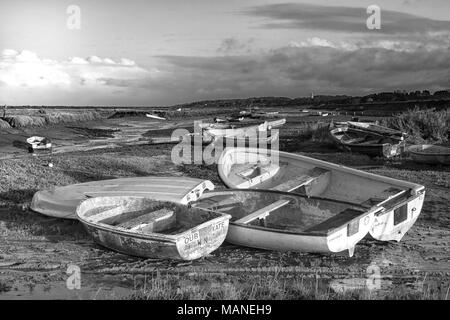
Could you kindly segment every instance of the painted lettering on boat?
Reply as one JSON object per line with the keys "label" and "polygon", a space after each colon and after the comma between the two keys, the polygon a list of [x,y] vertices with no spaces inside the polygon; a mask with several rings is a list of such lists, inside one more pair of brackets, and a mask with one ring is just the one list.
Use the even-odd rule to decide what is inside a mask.
{"label": "painted lettering on boat", "polygon": [[185,244],[188,244],[194,241],[198,241],[200,237],[198,230],[197,232],[188,234],[185,238],[184,241]]}
{"label": "painted lettering on boat", "polygon": [[219,230],[224,228],[224,222],[219,222],[221,223],[218,223],[212,226],[212,230],[215,231]]}

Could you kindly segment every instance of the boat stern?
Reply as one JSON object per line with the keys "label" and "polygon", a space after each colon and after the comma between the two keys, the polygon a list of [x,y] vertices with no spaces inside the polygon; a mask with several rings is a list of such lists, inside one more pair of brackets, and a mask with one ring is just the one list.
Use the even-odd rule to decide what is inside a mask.
{"label": "boat stern", "polygon": [[389,241],[394,240],[399,242],[416,221],[421,212],[425,196],[425,191],[423,188],[420,192],[419,190],[416,195],[397,205],[393,208],[382,212],[375,216],[375,220],[370,231],[371,236],[376,239],[382,241]]}
{"label": "boat stern", "polygon": [[180,258],[184,260],[193,260],[205,256],[218,248],[224,241],[228,231],[229,221],[232,216],[225,214],[220,217],[213,219],[187,231],[177,237],[176,245]]}
{"label": "boat stern", "polygon": [[341,228],[329,233],[327,237],[327,242],[328,250],[332,252],[339,252],[343,251],[348,250],[350,258],[353,256],[355,247],[358,242],[365,237],[370,230],[375,218],[375,211],[372,211],[347,223],[346,225]]}

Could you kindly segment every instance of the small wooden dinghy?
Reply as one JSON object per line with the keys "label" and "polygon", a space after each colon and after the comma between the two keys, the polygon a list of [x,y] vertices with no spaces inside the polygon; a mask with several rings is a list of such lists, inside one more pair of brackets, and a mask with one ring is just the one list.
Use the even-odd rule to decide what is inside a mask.
{"label": "small wooden dinghy", "polygon": [[304,156],[271,150],[267,150],[244,148],[228,148],[223,151],[218,160],[218,172],[221,179],[227,187],[241,189],[266,189],[298,193],[306,195],[347,202],[364,207],[369,211],[375,208],[382,208],[376,214],[369,233],[376,239],[384,241],[393,240],[399,241],[415,222],[421,211],[424,199],[425,191],[424,186],[413,183],[373,174]]}
{"label": "small wooden dinghy", "polygon": [[361,130],[372,132],[383,135],[388,136],[394,139],[400,140],[404,140],[406,135],[404,132],[379,125],[375,123],[367,122],[360,122],[349,121],[345,122],[336,122],[335,124],[338,126],[347,126]]}
{"label": "small wooden dinghy", "polygon": [[271,131],[264,131],[258,132],[254,135],[236,136],[230,136],[216,137],[212,143],[217,146],[230,147],[241,147],[264,148],[268,147],[273,144],[274,144],[278,141],[279,137],[279,132],[272,133]]}
{"label": "small wooden dinghy", "polygon": [[129,196],[155,198],[156,197],[162,201],[172,201],[186,204],[200,197],[205,190],[210,190],[214,189],[214,185],[208,180],[204,180],[182,177],[134,177],[132,178],[125,178],[95,181],[65,186],[57,187],[51,190],[44,190],[36,192],[31,203],[31,209],[44,215],[61,218],[77,219],[75,211],[80,202],[89,198],[105,196]]}
{"label": "small wooden dinghy", "polygon": [[29,151],[32,152],[44,150],[51,150],[52,146],[51,142],[48,138],[39,136],[32,136],[26,140],[29,145]]}
{"label": "small wooden dinghy", "polygon": [[267,131],[269,125],[267,121],[258,125],[249,126],[234,128],[228,129],[230,128],[206,128],[203,130],[203,134],[215,137],[228,137],[239,136],[244,137],[250,135],[254,135],[260,131]]}
{"label": "small wooden dinghy", "polygon": [[225,190],[205,193],[200,199],[192,203],[192,207],[218,211],[232,215],[226,240],[231,243],[244,246],[270,250],[287,251],[330,252],[339,252],[348,250],[351,257],[356,244],[369,232],[375,218],[375,214],[382,209],[378,207],[374,207],[368,210],[362,207],[344,202],[304,196],[290,193],[264,190]]}
{"label": "small wooden dinghy", "polygon": [[407,150],[410,154],[413,161],[420,163],[450,165],[450,148],[441,146],[431,145],[412,145],[414,146],[409,146]]}
{"label": "small wooden dinghy", "polygon": [[202,134],[196,133],[191,133],[187,134],[182,137],[182,141],[189,144],[194,145],[198,143],[204,146],[212,144],[215,146],[221,146],[222,148],[229,147],[249,147],[256,148],[258,147],[265,148],[269,146],[278,142],[279,136],[279,132],[272,133],[271,131],[256,131],[254,135],[248,133],[242,136],[217,136],[211,135],[207,133]]}
{"label": "small wooden dinghy", "polygon": [[405,144],[404,140],[395,135],[389,135],[354,127],[355,126],[350,125],[337,126],[339,127],[330,126],[330,135],[332,139],[338,147],[344,150],[354,152],[366,154],[370,156],[376,156],[389,158],[400,155],[404,150]]}
{"label": "small wooden dinghy", "polygon": [[83,201],[76,209],[77,216],[97,243],[108,248],[125,254],[150,258],[162,258],[188,260],[197,259],[210,253],[219,247],[225,239],[228,229],[229,215],[211,210],[195,209],[177,203],[156,201],[147,198],[129,197],[98,197]]}

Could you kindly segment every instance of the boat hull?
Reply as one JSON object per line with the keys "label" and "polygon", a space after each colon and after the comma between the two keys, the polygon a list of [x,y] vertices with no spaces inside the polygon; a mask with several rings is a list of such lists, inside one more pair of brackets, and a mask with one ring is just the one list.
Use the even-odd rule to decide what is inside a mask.
{"label": "boat hull", "polygon": [[356,207],[349,203],[283,192],[264,190],[227,190],[208,192],[197,202],[192,203],[194,207],[206,208],[230,214],[231,218],[226,241],[233,244],[267,250],[286,251],[321,252],[326,253],[348,251],[351,257],[357,243],[369,233],[376,215],[382,208],[366,208]]}
{"label": "boat hull", "polygon": [[[371,143],[367,144],[357,143],[352,143],[337,137],[348,132],[352,132],[353,129],[346,127],[336,127],[338,128],[331,129],[329,133],[331,138],[338,147],[342,150],[358,153],[364,154],[368,155],[372,157],[382,157],[389,158],[401,155],[404,151],[405,145],[404,140],[392,139],[393,143]],[[380,134],[380,140],[382,137]]]}
{"label": "boat hull", "polygon": [[[216,250],[224,241],[228,230],[228,222],[231,216],[224,214],[217,214],[217,217],[202,223],[178,234],[173,234],[133,232],[127,230],[102,223],[96,223],[91,220],[92,216],[88,211],[93,208],[101,208],[107,206],[113,206],[125,202],[133,202],[140,203],[149,200],[130,197],[99,197],[84,201],[77,207],[77,214],[78,218],[96,243],[115,251],[129,255],[150,258],[185,260],[193,260],[204,256]],[[133,210],[146,209],[144,208],[133,208]],[[157,195],[154,200],[161,200]],[[97,211],[96,214],[101,214],[101,211]]]}
{"label": "boat hull", "polygon": [[421,194],[410,198],[397,205],[392,209],[381,212],[375,216],[374,222],[370,230],[370,235],[375,239],[382,241],[395,241],[399,242],[407,232],[411,228],[418,218],[422,209],[425,195],[425,190]]}
{"label": "boat hull", "polygon": [[52,190],[44,190],[36,192],[32,200],[30,208],[34,211],[52,217],[72,219],[78,219],[75,212],[77,207],[82,201],[91,197],[110,196],[119,196],[130,195],[144,197],[153,197],[158,196],[162,200],[187,203],[200,197],[205,190],[211,190],[215,187],[210,181],[183,177],[137,177],[133,178],[125,178],[96,181],[66,186],[58,187]]}
{"label": "boat hull", "polygon": [[[227,148],[220,156],[218,162],[218,172],[221,179],[227,187],[238,189],[268,189],[301,193],[311,196],[316,196],[334,200],[345,201],[364,206],[368,209],[377,207],[381,209],[374,218],[370,233],[374,238],[383,241],[395,240],[399,241],[415,222],[420,214],[425,196],[425,190],[423,186],[413,183],[381,176],[315,159],[299,155],[276,151],[241,148]],[[243,173],[255,171],[254,167],[257,162],[263,165],[260,173],[256,175],[246,175],[242,177]],[[298,182],[299,188],[286,182],[302,176],[306,176],[305,180]],[[316,177],[308,177],[310,172],[319,171]]]}
{"label": "boat hull", "polygon": [[431,145],[415,145],[408,147],[408,151],[411,156],[412,160],[418,163],[433,164],[437,164],[450,165],[450,148],[443,147]]}
{"label": "boat hull", "polygon": [[300,234],[254,228],[243,225],[236,224],[232,222],[230,223],[226,241],[233,244],[243,246],[266,250],[281,251],[311,252],[326,253],[335,253],[344,251],[348,251],[350,257],[353,256],[356,244],[368,234],[374,218],[374,213],[369,213],[360,220],[359,231],[355,235],[348,237],[347,232],[347,226],[344,226],[339,230],[330,234],[310,235],[312,234]]}

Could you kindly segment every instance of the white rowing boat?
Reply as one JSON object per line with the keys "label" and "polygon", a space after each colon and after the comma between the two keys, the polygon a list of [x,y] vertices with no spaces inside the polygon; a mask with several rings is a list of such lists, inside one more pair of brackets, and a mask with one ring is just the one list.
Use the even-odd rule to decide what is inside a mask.
{"label": "white rowing boat", "polygon": [[288,251],[325,252],[323,253],[338,252],[347,250],[352,257],[356,245],[369,231],[375,218],[375,214],[383,209],[374,207],[369,210],[344,202],[322,199],[284,192],[261,190],[226,190],[205,193],[200,199],[192,203],[192,207],[212,210],[222,212],[231,215],[226,241],[238,245],[269,250]]}
{"label": "white rowing boat", "polygon": [[425,194],[425,189],[422,185],[378,175],[296,154],[267,150],[244,148],[228,148],[223,151],[218,160],[218,172],[221,179],[227,187],[241,189],[265,189],[296,193],[352,203],[366,208],[367,212],[380,208],[376,213],[369,232],[376,239],[384,241],[393,240],[399,241],[415,222],[421,211]]}
{"label": "white rowing boat", "polygon": [[75,212],[78,205],[83,201],[89,198],[100,197],[126,196],[143,197],[157,197],[162,201],[171,201],[183,204],[186,204],[198,198],[206,190],[211,190],[215,187],[210,181],[183,177],[135,177],[131,178],[124,178],[95,181],[65,186],[56,187],[50,190],[44,190],[36,192],[32,200],[30,208],[35,211],[45,215],[60,218],[77,219]]}
{"label": "white rowing boat", "polygon": [[125,254],[150,258],[161,258],[191,260],[205,256],[219,247],[225,239],[228,228],[228,222],[231,216],[211,210],[194,209],[178,203],[158,201],[166,197],[155,194],[151,198],[127,197],[97,197],[83,201],[76,209],[77,216],[96,242],[103,246]]}

